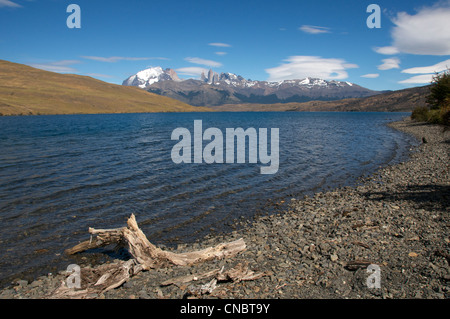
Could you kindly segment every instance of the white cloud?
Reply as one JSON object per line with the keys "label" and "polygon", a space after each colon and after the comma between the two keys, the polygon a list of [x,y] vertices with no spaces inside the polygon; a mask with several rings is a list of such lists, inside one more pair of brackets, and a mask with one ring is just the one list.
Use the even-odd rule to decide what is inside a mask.
{"label": "white cloud", "polygon": [[32,67],[48,71],[60,73],[76,73],[79,71],[69,66],[71,65],[80,63],[80,61],[76,60],[60,60],[62,61],[58,61],[47,63],[40,63],[28,64]]}
{"label": "white cloud", "polygon": [[387,55],[394,55],[399,53],[399,51],[396,47],[390,46],[386,46],[384,47],[376,47],[375,46],[374,51],[380,54]]}
{"label": "white cloud", "polygon": [[411,84],[409,83],[418,84],[426,84],[431,83],[435,72],[441,72],[447,69],[450,65],[450,59],[446,60],[434,65],[421,67],[415,67],[403,70],[402,69],[402,73],[411,74],[420,74],[422,75],[417,75],[405,80],[398,82],[404,84]]}
{"label": "white cloud", "polygon": [[227,54],[227,52],[221,52],[223,51],[219,52],[215,52],[216,55],[222,56]]}
{"label": "white cloud", "polygon": [[307,25],[303,25],[298,29],[306,33],[313,34],[330,33],[330,29],[326,27],[317,26]]}
{"label": "white cloud", "polygon": [[219,62],[213,61],[212,60],[208,60],[196,57],[186,57],[185,60],[191,63],[208,66],[209,67],[220,67],[223,65]]}
{"label": "white cloud", "polygon": [[221,47],[231,47],[231,45],[226,43],[220,43],[214,42],[216,43],[211,43],[207,44],[210,46]]}
{"label": "white cloud", "polygon": [[179,75],[195,76],[199,76],[198,77],[202,74],[203,71],[206,75],[208,71],[209,70],[201,67],[185,67],[183,68],[179,68],[175,70]]}
{"label": "white cloud", "polygon": [[354,64],[348,64],[345,60],[332,58],[328,59],[316,56],[292,56],[285,60],[284,63],[277,67],[271,68],[265,70],[269,75],[268,81],[278,81],[290,79],[301,79],[307,77],[315,77],[332,80],[333,79],[346,79],[348,76],[347,69],[352,68],[358,68],[358,66]]}
{"label": "white cloud", "polygon": [[383,64],[379,65],[378,68],[380,70],[386,70],[400,68],[399,63],[400,65],[400,60],[397,58],[387,58],[389,59],[384,59],[382,60]]}
{"label": "white cloud", "polygon": [[114,63],[121,61],[139,61],[156,59],[161,60],[168,60],[167,58],[157,57],[120,57],[116,56],[110,57],[87,56],[81,56],[81,58],[97,61],[101,62]]}
{"label": "white cloud", "polygon": [[408,79],[400,81],[397,83],[408,84],[428,84],[432,82],[433,74],[426,74],[422,75],[414,76]]}
{"label": "white cloud", "polygon": [[378,78],[379,76],[379,74],[377,73],[373,74],[366,74],[361,76],[361,77],[368,78]]}
{"label": "white cloud", "polygon": [[427,74],[431,73],[440,72],[445,70],[450,67],[450,59],[447,60],[431,66],[420,67],[416,67],[403,70],[402,73],[413,74],[423,74],[427,73]]}
{"label": "white cloud", "polygon": [[16,3],[9,0],[0,0],[0,7],[22,7],[22,6]]}
{"label": "white cloud", "polygon": [[450,28],[450,1],[444,2],[439,2],[435,5],[431,7],[424,7],[415,14],[411,15],[405,12],[400,12],[392,21],[395,25],[391,33],[393,42],[391,47],[395,47],[399,52],[420,55],[450,55]]}

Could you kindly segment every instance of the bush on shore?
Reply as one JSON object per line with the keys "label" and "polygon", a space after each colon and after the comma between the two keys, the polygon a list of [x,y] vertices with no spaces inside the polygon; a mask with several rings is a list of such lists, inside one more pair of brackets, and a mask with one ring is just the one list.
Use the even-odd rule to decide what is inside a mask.
{"label": "bush on shore", "polygon": [[412,113],[411,118],[417,121],[425,122],[450,126],[450,69],[448,69],[441,73],[437,73],[433,78],[432,85],[430,89],[430,93],[427,97],[426,101],[429,106],[420,106],[415,108]]}

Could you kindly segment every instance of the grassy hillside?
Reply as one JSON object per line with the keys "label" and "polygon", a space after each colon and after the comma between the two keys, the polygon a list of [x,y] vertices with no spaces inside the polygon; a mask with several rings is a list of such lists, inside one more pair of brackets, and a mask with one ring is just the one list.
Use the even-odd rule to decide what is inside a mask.
{"label": "grassy hillside", "polygon": [[429,94],[430,86],[418,87],[384,93],[364,98],[356,98],[333,101],[311,101],[303,103],[269,104],[246,104],[214,106],[215,111],[229,111],[233,112],[244,111],[382,111],[387,112],[411,112],[415,107],[425,105],[426,96]]}
{"label": "grassy hillside", "polygon": [[202,107],[194,107],[179,101],[147,92],[138,88],[122,86],[108,83],[85,76],[69,74],[62,74],[45,71],[27,66],[6,61],[0,59],[0,115],[55,114],[84,114],[107,113],[130,113],[153,112],[187,112],[210,111],[210,109]]}

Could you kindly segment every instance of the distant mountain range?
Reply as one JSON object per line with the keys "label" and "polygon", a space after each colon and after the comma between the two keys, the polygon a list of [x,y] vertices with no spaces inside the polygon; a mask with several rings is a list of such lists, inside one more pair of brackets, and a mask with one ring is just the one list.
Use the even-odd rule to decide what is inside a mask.
{"label": "distant mountain range", "polygon": [[266,104],[297,102],[305,102],[315,100],[329,101],[342,99],[367,97],[381,93],[360,86],[353,83],[332,80],[332,81],[308,77],[303,79],[287,80],[277,82],[259,81],[247,79],[232,73],[217,73],[211,70],[206,74],[202,73],[200,80],[190,79],[181,81],[173,69],[163,69],[159,67],[143,70],[123,81],[124,86],[135,86],[160,95],[170,97],[194,106],[217,106],[227,104],[255,103]]}

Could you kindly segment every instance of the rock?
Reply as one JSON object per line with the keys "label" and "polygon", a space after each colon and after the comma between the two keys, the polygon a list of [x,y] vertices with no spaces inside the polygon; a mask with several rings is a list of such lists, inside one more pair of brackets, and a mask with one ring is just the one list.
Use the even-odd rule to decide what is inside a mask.
{"label": "rock", "polygon": [[38,287],[43,285],[43,281],[41,280],[36,280],[29,284],[29,287],[34,288],[34,287]]}
{"label": "rock", "polygon": [[19,280],[15,283],[19,286],[22,287],[24,287],[28,285],[28,281],[26,280]]}

